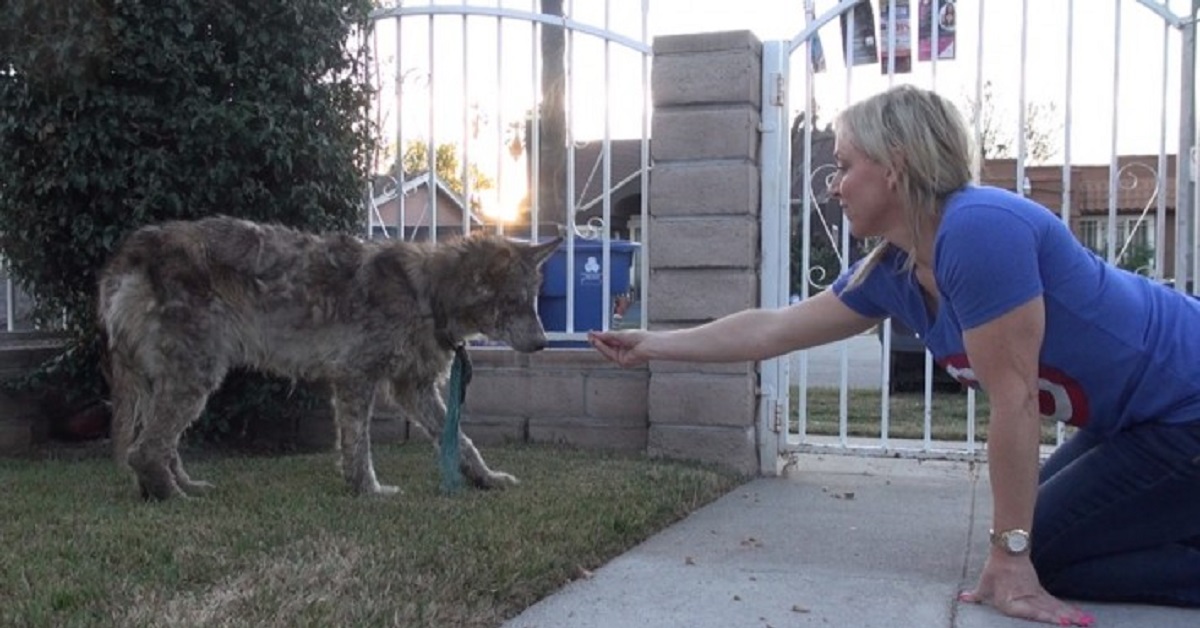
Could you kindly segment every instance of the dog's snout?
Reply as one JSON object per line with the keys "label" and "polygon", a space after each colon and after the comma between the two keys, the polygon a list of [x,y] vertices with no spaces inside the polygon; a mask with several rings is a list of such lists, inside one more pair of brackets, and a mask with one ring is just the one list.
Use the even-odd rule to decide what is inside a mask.
{"label": "dog's snout", "polygon": [[544,331],[539,326],[535,329],[527,329],[520,333],[509,333],[504,336],[505,341],[514,349],[522,353],[532,353],[541,351],[545,349],[549,346],[549,342]]}

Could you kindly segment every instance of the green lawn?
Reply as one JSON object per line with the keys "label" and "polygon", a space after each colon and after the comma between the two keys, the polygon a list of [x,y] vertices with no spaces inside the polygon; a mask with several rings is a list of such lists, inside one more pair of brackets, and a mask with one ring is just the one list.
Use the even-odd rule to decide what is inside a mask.
{"label": "green lawn", "polygon": [[548,447],[494,447],[484,449],[490,465],[517,475],[523,484],[503,492],[466,491],[454,497],[442,497],[431,447],[422,443],[376,448],[376,467],[382,481],[400,484],[405,493],[388,499],[350,496],[334,470],[334,454],[257,457],[186,456],[192,476],[216,482],[218,490],[202,498],[149,504],[136,497],[131,481],[107,459],[61,460],[0,460],[4,500],[0,500],[0,626],[494,626],[739,484],[745,479],[709,467]]}

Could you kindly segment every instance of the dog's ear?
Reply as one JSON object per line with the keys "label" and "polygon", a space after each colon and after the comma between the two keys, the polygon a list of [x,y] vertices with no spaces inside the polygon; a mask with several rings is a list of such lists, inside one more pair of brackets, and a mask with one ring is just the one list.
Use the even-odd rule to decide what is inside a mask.
{"label": "dog's ear", "polygon": [[563,237],[557,237],[553,239],[536,245],[530,246],[525,249],[525,254],[527,258],[533,262],[535,266],[539,266],[545,262],[554,252],[563,241]]}

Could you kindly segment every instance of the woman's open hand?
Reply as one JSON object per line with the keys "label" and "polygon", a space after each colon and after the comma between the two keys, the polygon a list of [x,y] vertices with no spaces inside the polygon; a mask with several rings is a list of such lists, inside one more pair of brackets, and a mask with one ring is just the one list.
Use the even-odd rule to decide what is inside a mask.
{"label": "woman's open hand", "polygon": [[588,340],[591,345],[609,360],[623,367],[630,367],[645,364],[649,359],[638,351],[639,346],[647,337],[649,332],[642,330],[603,331],[592,331],[588,333]]}
{"label": "woman's open hand", "polygon": [[975,590],[961,593],[959,597],[960,601],[979,604],[986,603],[1008,616],[1062,626],[1076,626],[1091,627],[1095,622],[1095,617],[1074,606],[1061,601],[1050,594],[1041,586],[1034,568],[1028,557],[997,557],[993,555],[988,558]]}

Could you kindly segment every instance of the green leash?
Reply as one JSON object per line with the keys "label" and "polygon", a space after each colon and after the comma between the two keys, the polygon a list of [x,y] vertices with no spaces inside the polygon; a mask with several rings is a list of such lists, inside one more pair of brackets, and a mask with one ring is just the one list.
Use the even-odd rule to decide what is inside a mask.
{"label": "green leash", "polygon": [[440,448],[439,464],[442,478],[441,487],[442,493],[446,495],[454,495],[462,488],[463,478],[459,463],[460,449],[458,436],[460,428],[461,405],[465,400],[467,386],[472,376],[471,362],[464,345],[455,346],[455,355],[447,388],[447,411],[440,439]]}

